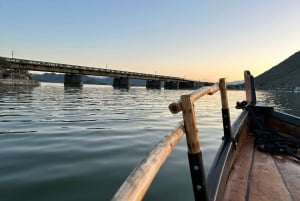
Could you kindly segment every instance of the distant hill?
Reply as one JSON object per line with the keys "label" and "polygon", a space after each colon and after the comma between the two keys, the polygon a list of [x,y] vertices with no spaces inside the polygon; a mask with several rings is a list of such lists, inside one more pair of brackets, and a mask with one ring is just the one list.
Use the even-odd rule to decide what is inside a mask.
{"label": "distant hill", "polygon": [[[64,83],[64,74],[54,73],[45,73],[43,74],[31,74],[32,77],[37,80],[41,82]],[[112,85],[113,81],[113,78],[109,77],[105,77],[89,76],[83,75],[83,83],[85,84],[89,84],[108,85]],[[131,81],[130,79],[131,86],[144,86],[146,85],[146,81],[145,80],[133,79]]]}
{"label": "distant hill", "polygon": [[227,82],[225,83],[230,86],[233,85],[233,86],[236,85],[240,85],[244,83],[244,80],[237,80],[239,81]]}
{"label": "distant hill", "polygon": [[261,74],[255,78],[255,86],[257,89],[274,90],[293,90],[300,87],[300,51],[297,52],[269,70]]}
{"label": "distant hill", "polygon": [[44,82],[61,83],[64,81],[64,75],[62,74],[50,73],[47,73],[43,74],[31,74],[31,77],[39,81]]}

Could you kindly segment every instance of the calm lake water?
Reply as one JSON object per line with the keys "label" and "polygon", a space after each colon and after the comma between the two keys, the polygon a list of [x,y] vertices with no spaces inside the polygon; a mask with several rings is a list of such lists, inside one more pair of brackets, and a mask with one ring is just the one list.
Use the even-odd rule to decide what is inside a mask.
{"label": "calm lake water", "polygon": [[[33,88],[0,88],[0,201],[42,201],[93,201],[109,200],[136,165],[153,146],[174,128],[182,118],[181,114],[171,114],[167,108],[170,103],[179,99],[180,95],[189,93],[192,91],[178,90],[147,90],[141,87],[132,87],[129,91],[113,90],[111,86],[104,86],[86,85],[81,89],[66,88],[61,84],[42,83],[41,87]],[[183,138],[165,164],[152,184],[144,200],[193,200],[193,195],[188,167],[186,142]],[[222,134],[221,103],[219,93],[212,96],[203,97],[196,105],[201,146],[203,150],[206,174],[209,169],[221,140]],[[300,117],[300,93],[284,92],[270,92],[258,91],[257,96],[258,100],[273,106],[281,111],[295,115]],[[232,123],[241,111],[234,109],[236,101],[241,101],[245,99],[244,91],[228,91],[230,106]]]}

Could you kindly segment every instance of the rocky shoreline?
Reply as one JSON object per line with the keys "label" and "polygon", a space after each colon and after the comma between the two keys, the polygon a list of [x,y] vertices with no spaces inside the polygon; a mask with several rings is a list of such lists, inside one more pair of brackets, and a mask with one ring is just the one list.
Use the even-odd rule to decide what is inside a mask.
{"label": "rocky shoreline", "polygon": [[0,85],[9,86],[31,86],[35,87],[36,86],[40,86],[40,82],[31,77],[31,75],[26,70],[22,70],[18,69],[19,70],[15,70],[8,68],[3,68],[2,70],[1,68],[0,79]]}

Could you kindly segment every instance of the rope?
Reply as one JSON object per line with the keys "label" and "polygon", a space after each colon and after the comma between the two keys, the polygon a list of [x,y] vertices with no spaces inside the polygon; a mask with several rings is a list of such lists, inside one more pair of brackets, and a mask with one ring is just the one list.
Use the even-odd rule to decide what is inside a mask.
{"label": "rope", "polygon": [[300,141],[290,139],[280,134],[279,133],[279,132],[272,129],[266,127],[264,124],[262,117],[257,116],[245,100],[242,102],[237,102],[236,108],[239,109],[247,110],[252,118],[254,124],[257,129],[258,130],[254,130],[255,136],[255,145],[259,151],[270,153],[273,154],[283,154],[291,156],[300,161],[300,156],[297,155],[298,150],[300,147]]}

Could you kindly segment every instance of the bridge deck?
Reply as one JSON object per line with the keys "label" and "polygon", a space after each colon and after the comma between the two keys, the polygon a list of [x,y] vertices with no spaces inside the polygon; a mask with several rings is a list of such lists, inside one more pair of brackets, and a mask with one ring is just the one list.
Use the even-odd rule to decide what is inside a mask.
{"label": "bridge deck", "polygon": [[168,76],[142,73],[126,71],[109,69],[105,68],[100,68],[83,66],[57,63],[30,60],[14,58],[0,57],[0,60],[7,62],[11,64],[11,68],[23,68],[24,70],[39,71],[52,72],[67,73],[71,73],[85,75],[105,76],[110,77],[125,77],[131,79],[135,79],[154,80],[182,82],[184,83],[193,82],[199,82],[197,81],[184,79],[184,78]]}

